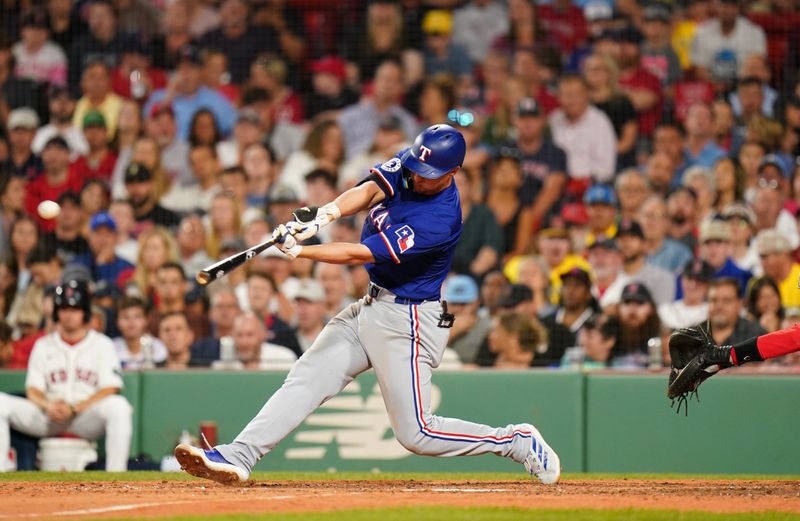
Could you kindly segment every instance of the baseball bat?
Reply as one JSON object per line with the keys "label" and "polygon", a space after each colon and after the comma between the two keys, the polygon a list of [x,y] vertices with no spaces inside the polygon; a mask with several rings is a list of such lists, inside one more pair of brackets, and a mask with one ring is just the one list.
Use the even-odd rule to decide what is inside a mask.
{"label": "baseball bat", "polygon": [[203,269],[197,274],[196,279],[199,284],[204,286],[217,279],[222,277],[272,246],[278,242],[273,238],[269,239],[250,248],[230,256],[215,263]]}

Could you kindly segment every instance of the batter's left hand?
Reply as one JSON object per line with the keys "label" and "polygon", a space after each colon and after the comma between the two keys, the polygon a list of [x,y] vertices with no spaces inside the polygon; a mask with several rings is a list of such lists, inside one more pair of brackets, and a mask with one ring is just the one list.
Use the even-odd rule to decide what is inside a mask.
{"label": "batter's left hand", "polygon": [[293,259],[297,257],[302,249],[294,235],[285,225],[281,224],[273,231],[273,238],[276,239],[277,247],[289,257]]}

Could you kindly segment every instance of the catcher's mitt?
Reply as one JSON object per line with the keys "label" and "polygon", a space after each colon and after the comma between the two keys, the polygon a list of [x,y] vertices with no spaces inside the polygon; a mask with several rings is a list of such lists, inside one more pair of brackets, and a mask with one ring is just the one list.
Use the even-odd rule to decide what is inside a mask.
{"label": "catcher's mitt", "polygon": [[698,400],[697,388],[700,384],[721,369],[730,366],[730,346],[721,347],[716,345],[706,330],[699,327],[677,329],[669,338],[669,346],[672,363],[667,392],[667,396],[678,403],[677,413],[683,404],[688,415],[688,399],[693,393]]}

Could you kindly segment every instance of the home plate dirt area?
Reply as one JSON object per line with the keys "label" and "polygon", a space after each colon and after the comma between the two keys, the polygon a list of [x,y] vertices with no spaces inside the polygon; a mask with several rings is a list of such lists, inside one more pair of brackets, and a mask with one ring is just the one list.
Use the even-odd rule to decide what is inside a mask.
{"label": "home plate dirt area", "polygon": [[523,481],[420,481],[416,480],[364,481],[255,481],[239,487],[227,487],[204,481],[31,482],[0,481],[0,519],[73,519],[129,517],[159,518],[186,515],[209,515],[231,513],[315,512],[343,509],[359,509],[420,506],[427,505],[468,507],[479,506],[570,509],[575,508],[611,509],[624,508],[668,509],[722,512],[778,511],[800,513],[800,481],[679,480],[643,479],[587,480],[576,479],[549,486]]}

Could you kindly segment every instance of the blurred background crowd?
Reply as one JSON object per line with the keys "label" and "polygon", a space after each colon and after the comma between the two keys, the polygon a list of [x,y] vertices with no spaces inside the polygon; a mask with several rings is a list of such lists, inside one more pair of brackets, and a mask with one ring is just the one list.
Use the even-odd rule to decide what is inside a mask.
{"label": "blurred background crowd", "polygon": [[[469,148],[458,181],[465,227],[443,295],[456,316],[443,366],[526,368],[526,367],[653,368],[668,362],[665,338],[672,329],[704,323],[718,343],[732,343],[799,322],[800,100],[800,14],[795,0],[637,2],[633,0],[218,0],[2,0],[0,19],[0,305],[0,367],[25,368],[34,341],[54,328],[51,288],[63,279],[85,279],[93,286],[91,327],[112,337],[125,369],[164,367],[286,368],[309,347],[328,319],[366,293],[365,268],[288,260],[274,249],[204,289],[193,282],[201,267],[258,243],[297,206],[325,204],[404,148],[427,125],[447,122],[464,132]],[[362,217],[341,219],[322,231],[320,241],[358,241]],[[45,199],[59,202],[60,214],[51,220],[36,211]]]}

